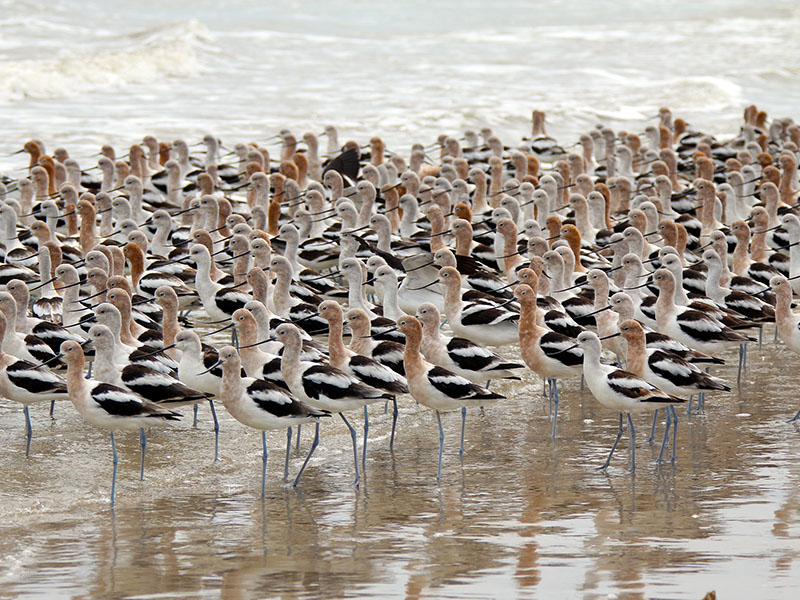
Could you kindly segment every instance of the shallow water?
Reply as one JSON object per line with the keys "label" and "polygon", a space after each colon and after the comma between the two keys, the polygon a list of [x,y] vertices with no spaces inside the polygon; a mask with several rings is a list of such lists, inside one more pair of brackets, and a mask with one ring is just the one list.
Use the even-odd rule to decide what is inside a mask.
{"label": "shallow water", "polygon": [[[800,465],[797,427],[784,422],[797,410],[795,356],[769,342],[760,353],[754,345],[740,390],[708,397],[705,415],[687,417],[680,409],[677,465],[653,465],[659,447],[645,443],[650,420],[638,417],[637,472],[629,475],[629,442],[625,435],[607,474],[595,470],[608,452],[617,428],[617,416],[603,408],[573,380],[564,386],[557,442],[549,438],[548,406],[539,381],[527,373],[523,385],[497,384],[510,398],[468,414],[464,460],[458,457],[459,414],[444,416],[446,442],[442,483],[436,486],[437,427],[432,412],[402,400],[395,451],[387,449],[391,418],[373,404],[366,471],[359,489],[352,488],[353,468],[348,434],[338,419],[323,425],[321,445],[297,490],[282,486],[284,434],[270,433],[267,496],[260,499],[261,446],[258,433],[234,422],[221,407],[220,462],[213,464],[213,435],[208,408],[201,408],[198,429],[191,429],[191,410],[174,430],[150,432],[145,482],[138,482],[138,437],[134,434],[117,435],[120,455],[116,507],[108,506],[112,456],[107,435],[82,423],[70,404],[59,404],[52,423],[44,405],[33,408],[34,436],[30,458],[25,459],[22,411],[3,403],[0,418],[3,481],[0,506],[0,597],[189,597],[554,598],[700,598],[714,588],[721,598],[795,598],[800,585]],[[309,429],[302,431],[301,452],[292,452],[291,473],[298,469],[310,441]],[[734,353],[728,365],[714,369],[728,381],[736,381]]]}

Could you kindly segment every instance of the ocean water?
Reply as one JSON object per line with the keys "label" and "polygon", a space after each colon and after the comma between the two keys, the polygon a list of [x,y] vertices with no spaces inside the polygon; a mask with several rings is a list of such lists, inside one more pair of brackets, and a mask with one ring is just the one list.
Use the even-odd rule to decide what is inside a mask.
{"label": "ocean water", "polygon": [[398,2],[324,1],[134,2],[55,0],[46,4],[23,0],[0,0],[0,110],[3,116],[0,170],[19,166],[5,157],[32,136],[87,160],[105,142],[127,146],[149,133],[168,140],[180,136],[194,141],[211,131],[226,141],[266,140],[284,126],[299,134],[333,124],[340,128],[340,141],[382,135],[390,148],[406,154],[412,142],[431,143],[438,134],[489,125],[510,144],[529,134],[531,109],[546,110],[551,134],[567,142],[598,122],[640,131],[659,106],[667,105],[697,128],[719,135],[735,133],[745,104],[756,103],[774,116],[793,116],[800,102],[800,4],[790,0],[758,3],[737,0],[654,2],[574,0],[485,2],[471,1]]}

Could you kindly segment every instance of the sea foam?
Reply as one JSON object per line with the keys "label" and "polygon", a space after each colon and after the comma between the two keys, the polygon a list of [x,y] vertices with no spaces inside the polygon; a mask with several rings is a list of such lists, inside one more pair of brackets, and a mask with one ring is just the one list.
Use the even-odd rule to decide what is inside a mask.
{"label": "sea foam", "polygon": [[211,41],[211,34],[205,26],[195,21],[168,24],[111,39],[107,45],[77,53],[69,53],[51,58],[0,62],[0,79],[5,83],[0,88],[0,102],[11,102],[32,98],[53,98],[76,95],[105,88],[118,88],[137,83],[153,83],[165,78],[195,76],[203,71],[200,49]]}

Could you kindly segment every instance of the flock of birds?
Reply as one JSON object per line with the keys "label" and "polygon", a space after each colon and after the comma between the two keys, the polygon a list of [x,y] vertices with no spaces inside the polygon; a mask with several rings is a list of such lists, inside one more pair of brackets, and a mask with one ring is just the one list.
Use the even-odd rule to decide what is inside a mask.
{"label": "flock of birds", "polygon": [[[651,441],[662,409],[667,421],[658,461],[676,459],[677,404],[688,403],[687,412],[703,410],[706,392],[731,388],[708,371],[723,350],[738,346],[740,375],[751,343],[769,321],[789,349],[800,353],[800,316],[792,312],[793,293],[800,293],[800,219],[797,212],[800,126],[749,106],[739,136],[724,142],[694,130],[665,107],[642,135],[597,126],[566,148],[547,136],[544,113],[534,110],[531,136],[509,148],[487,128],[458,137],[442,135],[430,146],[414,145],[407,161],[374,136],[365,147],[350,140],[341,147],[335,127],[326,127],[327,153],[321,153],[319,136],[306,132],[300,142],[288,129],[263,142],[226,147],[212,134],[202,138],[203,152],[178,139],[168,144],[149,135],[122,155],[103,145],[97,165],[85,169],[62,147],[47,155],[43,141],[31,140],[20,151],[31,158],[17,176],[0,179],[0,397],[23,404],[29,454],[31,442],[30,404],[69,399],[86,422],[111,431],[114,502],[117,464],[114,430],[139,430],[143,478],[147,429],[181,419],[180,408],[207,402],[219,431],[214,401],[220,401],[235,420],[263,432],[262,496],[266,488],[266,430],[287,429],[286,479],[293,426],[314,424],[314,438],[295,485],[318,445],[321,423],[337,413],[351,433],[356,480],[365,466],[370,404],[394,405],[390,446],[394,444],[399,396],[436,411],[439,429],[438,482],[445,440],[439,411],[462,410],[461,454],[467,408],[489,406],[505,398],[489,389],[492,379],[517,379],[526,367],[543,378],[556,438],[560,380],[581,377],[599,403],[619,412],[619,431],[602,469],[607,468],[626,425],[631,438],[631,470],[635,468],[635,430],[631,414],[654,412]],[[355,430],[345,414],[364,410],[362,455]],[[203,340],[229,329],[232,344],[216,349]],[[519,349],[521,361],[496,353],[505,346]],[[267,148],[280,143],[278,157]]]}

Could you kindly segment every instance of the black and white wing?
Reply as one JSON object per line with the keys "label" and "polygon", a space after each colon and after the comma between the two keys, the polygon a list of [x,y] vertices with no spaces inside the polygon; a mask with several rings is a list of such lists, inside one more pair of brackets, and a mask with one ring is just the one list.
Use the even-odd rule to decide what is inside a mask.
{"label": "black and white wing", "polygon": [[544,320],[545,326],[552,331],[573,339],[583,332],[584,328],[579,325],[572,317],[565,313],[557,310],[550,310],[545,313]]}
{"label": "black and white wing", "polygon": [[461,323],[464,326],[479,325],[493,326],[508,323],[515,323],[519,321],[519,313],[512,312],[493,305],[478,303],[468,305],[462,310]]}
{"label": "black and white wing", "polygon": [[190,388],[172,376],[140,364],[132,364],[123,368],[121,375],[122,382],[135,393],[152,402],[159,403],[195,403],[209,399],[213,395]]}
{"label": "black and white wing", "polygon": [[384,365],[387,366],[397,373],[405,377],[404,359],[404,346],[400,343],[389,341],[381,341],[372,349],[372,358]]}
{"label": "black and white wing", "polygon": [[314,365],[305,370],[303,377],[303,388],[308,397],[317,399],[322,398],[328,398],[333,400],[351,398],[357,398],[370,399],[385,396],[382,392],[363,383],[337,369],[326,365]]}
{"label": "black and white wing", "polygon": [[677,356],[663,351],[653,351],[648,358],[648,364],[652,372],[658,376],[671,382],[674,386],[694,389],[704,389],[731,390],[727,385]]}
{"label": "black and white wing", "polygon": [[434,366],[427,371],[427,379],[433,387],[446,396],[455,400],[470,399],[478,400],[489,399],[500,399],[505,397],[490,391],[448,370],[438,366]]}
{"label": "black and white wing", "polygon": [[576,347],[573,339],[556,332],[547,332],[540,339],[539,345],[545,355],[565,365],[577,367],[582,366],[583,362],[583,349]]}
{"label": "black and white wing", "polygon": [[46,343],[38,337],[32,334],[28,334],[24,338],[27,350],[35,359],[41,363],[46,363],[53,368],[58,368],[63,366],[63,362],[57,358],[57,353]]}
{"label": "black and white wing", "polygon": [[179,364],[163,351],[156,347],[147,345],[143,345],[130,353],[128,360],[134,364],[140,364],[159,371],[165,374],[177,377]]}
{"label": "black and white wing", "polygon": [[372,387],[393,394],[401,394],[409,392],[404,376],[400,375],[390,368],[369,357],[356,355],[350,358],[350,368],[355,375],[363,382]]}
{"label": "black and white wing", "polygon": [[94,386],[90,391],[91,398],[110,416],[127,417],[155,417],[170,420],[178,420],[181,415],[172,411],[163,409],[152,403],[147,402],[137,395],[120,387],[109,384],[102,383]]}
{"label": "black and white wing", "polygon": [[227,287],[221,289],[216,292],[215,297],[216,304],[219,309],[227,315],[232,315],[238,309],[243,308],[248,302],[252,300],[252,297],[232,287]]}
{"label": "black and white wing", "polygon": [[37,337],[51,348],[55,352],[60,352],[60,346],[65,341],[74,341],[81,343],[85,340],[72,331],[64,328],[58,324],[43,320],[35,324],[31,331],[33,335]]}
{"label": "black and white wing", "polygon": [[329,416],[330,412],[310,407],[296,400],[285,390],[265,380],[255,379],[246,387],[245,393],[250,400],[261,409],[277,417],[288,417]]}
{"label": "black and white wing", "polygon": [[65,380],[55,373],[49,370],[41,368],[36,368],[32,363],[22,360],[18,360],[6,367],[6,373],[9,380],[12,384],[32,394],[53,393],[60,393],[67,394],[67,389]]}
{"label": "black and white wing", "polygon": [[662,403],[666,404],[684,402],[684,400],[672,397],[662,392],[657,388],[636,375],[623,370],[617,369],[609,374],[607,378],[608,384],[612,391],[621,397],[640,402],[655,403]]}

